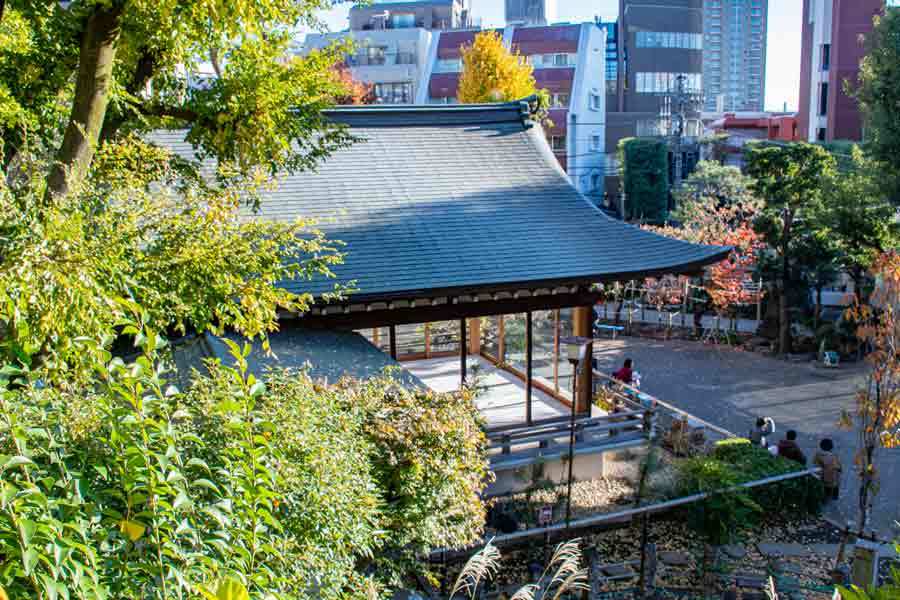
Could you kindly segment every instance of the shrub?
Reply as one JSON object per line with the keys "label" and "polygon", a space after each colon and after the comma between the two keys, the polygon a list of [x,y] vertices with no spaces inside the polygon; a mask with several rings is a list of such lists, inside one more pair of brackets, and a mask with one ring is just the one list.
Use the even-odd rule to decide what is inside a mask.
{"label": "shrub", "polygon": [[668,213],[668,149],[664,140],[653,138],[629,138],[619,141],[618,152],[623,172],[623,188],[626,198],[626,219],[638,219],[652,223],[660,223],[666,220]]}
{"label": "shrub", "polygon": [[193,598],[210,590],[246,587],[251,598],[363,598],[379,583],[362,574],[372,564],[390,575],[400,574],[412,552],[435,545],[457,546],[475,541],[484,516],[479,496],[487,469],[483,438],[472,403],[465,397],[416,394],[393,387],[390,378],[321,386],[302,373],[274,372],[265,384],[246,371],[249,348],[231,344],[237,367],[214,366],[185,395],[167,383],[156,353],[166,344],[157,336],[130,328],[145,352],[131,365],[108,354],[94,384],[81,388],[48,386],[26,371],[5,367],[0,375],[0,538],[4,548],[0,562],[0,585],[12,598]]}
{"label": "shrub", "polygon": [[[750,495],[762,508],[768,514],[818,514],[824,499],[824,491],[820,480],[812,475],[749,489]],[[728,464],[735,474],[739,483],[795,472],[801,468],[798,463],[778,456],[773,456],[768,450],[752,444],[746,438],[718,442],[713,453],[713,458]]]}

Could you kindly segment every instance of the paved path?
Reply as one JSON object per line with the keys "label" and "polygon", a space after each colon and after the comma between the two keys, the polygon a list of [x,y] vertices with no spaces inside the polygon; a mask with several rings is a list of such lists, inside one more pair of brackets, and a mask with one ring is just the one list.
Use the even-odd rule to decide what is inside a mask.
{"label": "paved path", "polygon": [[[635,361],[635,368],[642,374],[642,389],[680,408],[743,436],[758,416],[770,416],[775,420],[778,438],[788,429],[797,429],[802,448],[810,461],[822,437],[832,437],[844,466],[840,501],[826,510],[826,515],[842,522],[857,517],[856,498],[857,480],[853,465],[856,442],[854,432],[840,430],[837,424],[842,409],[852,406],[854,392],[863,372],[860,365],[846,365],[837,370],[814,369],[810,364],[789,363],[757,354],[683,341],[661,341],[627,337],[595,343],[595,354],[603,371],[612,373],[628,356]],[[881,489],[873,511],[873,525],[881,536],[890,539],[900,536],[900,531],[892,525],[900,516],[900,450],[880,450]]]}

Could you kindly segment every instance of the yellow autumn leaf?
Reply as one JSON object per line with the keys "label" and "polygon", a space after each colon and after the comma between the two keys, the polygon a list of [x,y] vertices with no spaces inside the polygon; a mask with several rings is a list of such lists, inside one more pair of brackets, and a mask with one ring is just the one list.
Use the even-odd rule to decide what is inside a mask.
{"label": "yellow autumn leaf", "polygon": [[6,592],[2,586],[0,586],[0,600],[9,600],[9,598]]}
{"label": "yellow autumn leaf", "polygon": [[120,523],[120,532],[133,542],[134,542],[141,538],[146,530],[145,526],[138,522],[124,519]]}

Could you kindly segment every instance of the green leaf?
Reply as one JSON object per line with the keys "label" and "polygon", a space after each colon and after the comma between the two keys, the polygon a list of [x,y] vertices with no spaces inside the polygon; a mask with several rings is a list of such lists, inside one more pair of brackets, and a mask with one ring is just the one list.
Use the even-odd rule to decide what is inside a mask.
{"label": "green leaf", "polygon": [[26,576],[30,576],[38,560],[38,550],[32,547],[26,550],[22,557],[23,566]]}
{"label": "green leaf", "polygon": [[229,578],[224,580],[220,583],[215,596],[216,600],[249,600],[249,595],[244,585],[239,581],[232,578]]}
{"label": "green leaf", "polygon": [[30,465],[34,464],[32,460],[25,456],[17,455],[19,456],[14,456],[8,459],[0,470],[7,470],[7,469],[22,465]]}
{"label": "green leaf", "polygon": [[131,520],[123,519],[119,524],[120,532],[127,537],[130,541],[134,542],[141,538],[146,530],[146,527],[141,523]]}
{"label": "green leaf", "polygon": [[259,381],[254,383],[250,389],[249,393],[252,398],[256,398],[262,395],[265,391],[265,385],[263,381]]}

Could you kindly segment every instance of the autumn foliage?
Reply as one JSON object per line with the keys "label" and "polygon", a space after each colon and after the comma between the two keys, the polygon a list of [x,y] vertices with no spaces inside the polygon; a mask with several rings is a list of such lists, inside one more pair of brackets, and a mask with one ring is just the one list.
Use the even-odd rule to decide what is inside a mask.
{"label": "autumn foliage", "polygon": [[857,337],[871,349],[866,358],[869,368],[868,378],[856,395],[854,408],[843,415],[842,421],[844,425],[857,431],[859,440],[855,463],[860,479],[859,503],[861,532],[866,526],[872,498],[877,490],[879,474],[875,464],[879,448],[900,448],[900,320],[897,315],[900,310],[900,253],[895,250],[881,255],[870,270],[877,284],[867,304],[856,301],[855,305],[847,310],[846,318],[857,325]]}
{"label": "autumn foliage", "polygon": [[463,66],[459,81],[458,100],[465,104],[514,101],[534,95],[537,91],[532,66],[517,52],[513,53],[504,46],[501,33],[494,31],[484,31],[476,35],[472,45],[461,48]]}
{"label": "autumn foliage", "polygon": [[335,98],[336,104],[341,105],[361,105],[374,103],[375,98],[373,85],[354,79],[348,67],[344,64],[340,64],[335,67],[335,76],[337,81],[347,92]]}

